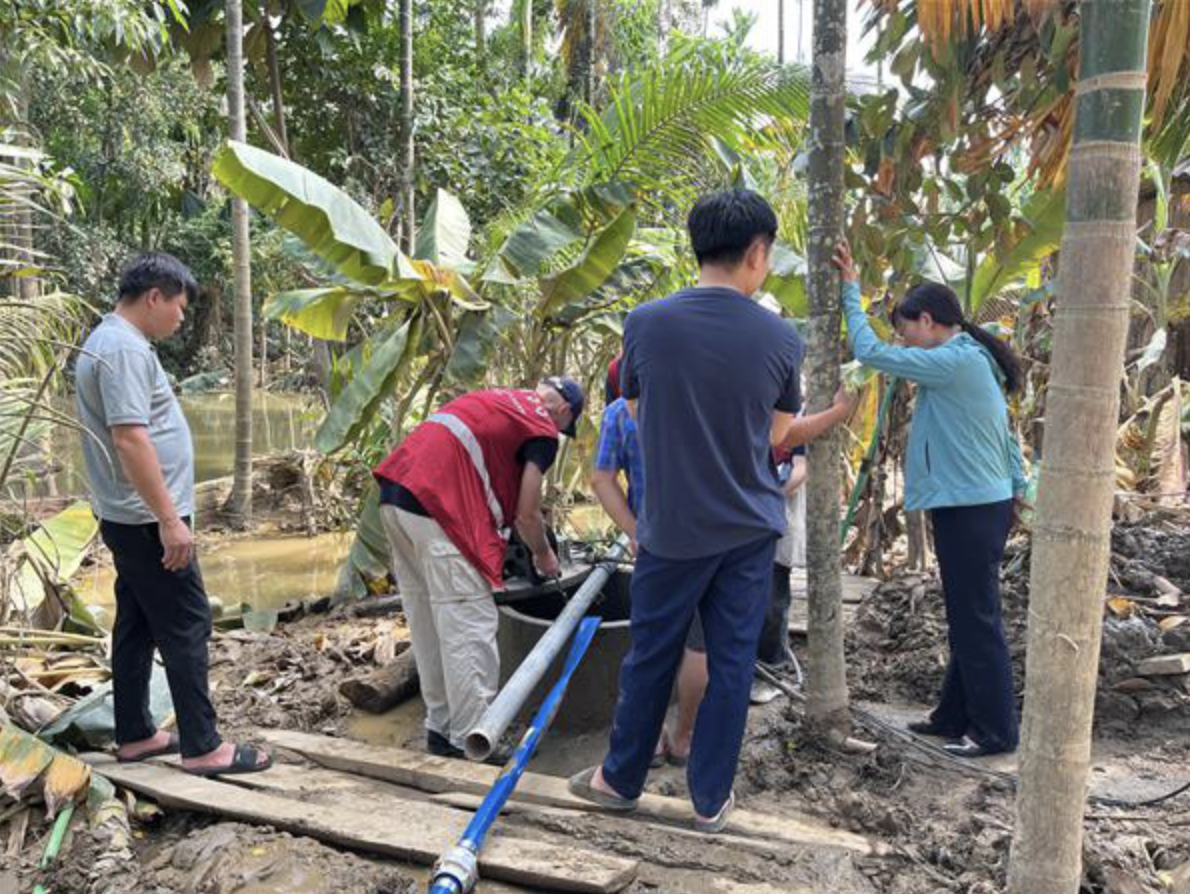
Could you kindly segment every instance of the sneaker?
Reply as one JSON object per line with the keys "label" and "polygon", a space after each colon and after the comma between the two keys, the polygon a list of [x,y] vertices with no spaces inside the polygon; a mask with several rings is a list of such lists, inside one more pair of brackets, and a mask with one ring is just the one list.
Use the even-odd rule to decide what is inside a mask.
{"label": "sneaker", "polygon": [[426,743],[427,752],[434,756],[460,759],[465,757],[464,751],[452,745],[447,737],[433,730],[427,730]]}
{"label": "sneaker", "polygon": [[766,681],[759,679],[754,679],[751,686],[750,697],[750,701],[752,705],[762,705],[769,704],[781,695],[781,690]]}
{"label": "sneaker", "polygon": [[696,813],[692,827],[697,831],[710,834],[721,832],[727,825],[731,813],[735,806],[735,796],[733,790],[728,799],[717,814],[713,817],[705,818]]}

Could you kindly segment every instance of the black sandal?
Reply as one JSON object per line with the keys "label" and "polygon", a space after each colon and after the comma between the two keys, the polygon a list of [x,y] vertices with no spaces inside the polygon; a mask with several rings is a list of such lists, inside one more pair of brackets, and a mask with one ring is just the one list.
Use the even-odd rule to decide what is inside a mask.
{"label": "black sandal", "polygon": [[956,739],[961,737],[961,733],[954,733],[947,730],[934,722],[933,720],[928,719],[926,720],[909,722],[906,727],[909,732],[919,735],[952,739]]}
{"label": "black sandal", "polygon": [[[232,762],[228,765],[222,766],[195,768],[183,768],[190,774],[202,777],[211,777],[225,775],[245,774],[263,771],[272,766],[273,761],[272,756],[250,745],[236,744]],[[258,762],[258,757],[262,752],[265,756],[265,762]]]}
{"label": "black sandal", "polygon": [[168,740],[165,745],[142,752],[133,757],[123,757],[119,755],[119,751],[117,748],[116,756],[117,763],[131,763],[140,762],[155,757],[179,753],[180,749],[180,740],[176,734],[170,733],[168,736]]}

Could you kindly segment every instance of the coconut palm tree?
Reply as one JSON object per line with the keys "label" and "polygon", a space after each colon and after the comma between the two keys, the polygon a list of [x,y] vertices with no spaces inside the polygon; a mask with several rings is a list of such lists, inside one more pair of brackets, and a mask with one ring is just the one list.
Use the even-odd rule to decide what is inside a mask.
{"label": "coconut palm tree", "polygon": [[1149,44],[1150,0],[1084,0],[1080,7],[1081,57],[1067,191],[1067,223],[1061,250],[1046,431],[1046,457],[1041,471],[1032,558],[1021,774],[1008,884],[1009,894],[1075,894],[1082,879],[1082,835],[1103,610],[1107,580],[1115,478],[1115,448],[1134,259],[1136,204],[1142,161],[1139,139],[1145,105],[1146,49]]}

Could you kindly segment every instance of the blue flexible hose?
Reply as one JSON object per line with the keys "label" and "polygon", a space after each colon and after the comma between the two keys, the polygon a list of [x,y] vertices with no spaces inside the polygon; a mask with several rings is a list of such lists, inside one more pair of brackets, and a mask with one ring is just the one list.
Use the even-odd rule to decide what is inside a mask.
{"label": "blue flexible hose", "polygon": [[601,623],[601,617],[587,617],[580,622],[560,677],[542,703],[514,753],[483,801],[455,847],[444,855],[432,880],[429,894],[469,894],[477,879],[477,858],[487,834],[517,785],[535,751],[542,736],[555,718],[570,680],[581,661]]}

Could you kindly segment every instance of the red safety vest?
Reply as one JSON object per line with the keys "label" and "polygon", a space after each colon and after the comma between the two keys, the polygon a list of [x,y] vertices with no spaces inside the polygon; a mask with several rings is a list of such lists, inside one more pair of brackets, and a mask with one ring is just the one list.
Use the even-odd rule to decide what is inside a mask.
{"label": "red safety vest", "polygon": [[454,545],[496,589],[503,589],[502,570],[509,532],[514,521],[523,469],[517,455],[526,440],[545,437],[557,440],[559,431],[535,391],[499,389],[468,393],[448,403],[419,426],[374,471],[373,476],[402,485],[413,494],[429,514],[438,522]]}

